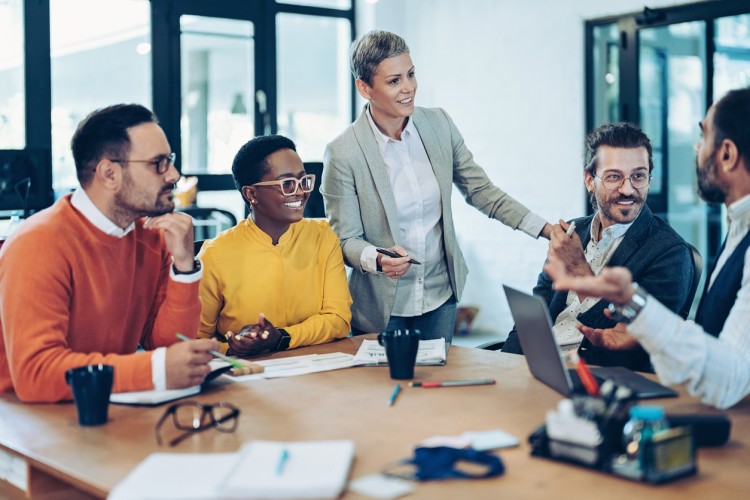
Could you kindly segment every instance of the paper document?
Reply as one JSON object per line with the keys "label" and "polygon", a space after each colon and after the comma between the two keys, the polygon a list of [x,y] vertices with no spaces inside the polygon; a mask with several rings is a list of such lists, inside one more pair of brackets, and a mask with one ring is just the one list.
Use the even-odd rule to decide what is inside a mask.
{"label": "paper document", "polygon": [[259,361],[255,362],[265,367],[265,371],[260,375],[264,378],[272,378],[293,376],[352,367],[354,357],[350,354],[339,352],[332,353],[305,355]]}
{"label": "paper document", "polygon": [[[416,361],[416,365],[442,365],[446,364],[446,346],[444,338],[428,340],[420,340]],[[364,340],[354,357],[354,365],[387,365],[388,363],[384,347],[374,340]]]}
{"label": "paper document", "polygon": [[239,458],[221,482],[220,492],[221,498],[240,499],[268,499],[337,498],[345,488],[354,455],[354,443],[350,440],[328,440],[322,441],[282,442],[278,441],[252,441],[244,445],[238,453]]}
{"label": "paper document", "polygon": [[223,361],[215,363],[211,362],[211,371],[206,377],[203,384],[181,389],[173,389],[123,392],[117,393],[112,393],[110,397],[110,402],[117,404],[148,406],[158,405],[167,402],[195,395],[200,393],[204,386],[227,372],[232,368],[229,364]]}
{"label": "paper document", "polygon": [[[124,479],[115,486],[108,496],[108,500],[202,500],[219,498],[218,491],[223,476],[216,471],[224,471],[231,467],[238,458],[238,453],[190,453],[186,454],[172,453],[152,453],[132,470]],[[196,473],[196,471],[206,471],[206,473]]]}

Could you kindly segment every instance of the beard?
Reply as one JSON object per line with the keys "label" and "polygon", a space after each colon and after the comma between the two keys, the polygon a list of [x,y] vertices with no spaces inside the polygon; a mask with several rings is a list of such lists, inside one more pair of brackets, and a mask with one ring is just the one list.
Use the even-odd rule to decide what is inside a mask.
{"label": "beard", "polygon": [[165,184],[159,191],[154,199],[146,192],[135,184],[129,176],[126,176],[123,186],[123,190],[115,196],[115,203],[118,212],[133,219],[144,217],[154,217],[175,211],[175,205],[172,194],[168,197],[164,195],[175,188],[173,184]]}
{"label": "beard", "polygon": [[696,172],[698,188],[698,193],[701,198],[708,203],[724,203],[726,196],[725,187],[716,178],[717,165],[712,151],[705,163],[704,168],[701,168],[699,159],[696,156]]}
{"label": "beard", "polygon": [[[616,223],[620,224],[633,222],[640,213],[645,203],[645,198],[637,195],[613,197],[605,200],[597,191],[595,195],[597,208],[601,215]],[[629,208],[620,207],[615,204],[621,201],[633,201],[633,203]]]}

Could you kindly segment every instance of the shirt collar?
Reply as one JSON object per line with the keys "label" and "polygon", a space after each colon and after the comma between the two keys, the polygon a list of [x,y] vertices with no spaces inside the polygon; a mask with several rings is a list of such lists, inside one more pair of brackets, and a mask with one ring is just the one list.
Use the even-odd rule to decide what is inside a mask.
{"label": "shirt collar", "polygon": [[[385,147],[388,141],[399,142],[382,133],[374,121],[371,114],[370,106],[366,105],[366,114],[368,122],[375,136],[376,141],[381,148]],[[416,130],[411,116],[407,118],[407,123],[402,134],[402,140],[415,133]]]}
{"label": "shirt collar", "polygon": [[[623,236],[632,225],[633,222],[625,224],[615,224],[603,230],[601,240],[611,239],[609,238],[615,239]],[[597,237],[601,224],[598,212],[597,215],[593,218],[590,231],[592,241],[598,242]]]}
{"label": "shirt collar", "polygon": [[730,223],[734,222],[745,225],[750,225],[750,195],[748,195],[732,203],[727,209],[727,216]]}
{"label": "shirt collar", "polygon": [[90,222],[98,229],[108,235],[122,238],[135,228],[135,222],[132,222],[127,228],[123,229],[118,226],[107,217],[104,213],[100,211],[89,197],[83,188],[78,187],[71,197],[71,204]]}

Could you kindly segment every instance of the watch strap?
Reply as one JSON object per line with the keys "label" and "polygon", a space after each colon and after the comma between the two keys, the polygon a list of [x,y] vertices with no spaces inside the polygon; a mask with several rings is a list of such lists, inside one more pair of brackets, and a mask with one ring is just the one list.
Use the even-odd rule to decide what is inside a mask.
{"label": "watch strap", "polygon": [[193,262],[193,268],[188,271],[181,271],[176,268],[174,264],[172,266],[172,270],[175,275],[189,275],[197,273],[201,268],[201,261],[196,257]]}
{"label": "watch strap", "polygon": [[283,351],[288,349],[290,343],[291,337],[289,333],[285,329],[281,328],[276,328],[281,334],[281,336],[275,350],[277,351]]}
{"label": "watch strap", "polygon": [[612,319],[619,323],[629,324],[634,320],[646,304],[649,294],[636,283],[632,283],[634,292],[629,303],[618,305],[610,303],[608,309],[611,314]]}

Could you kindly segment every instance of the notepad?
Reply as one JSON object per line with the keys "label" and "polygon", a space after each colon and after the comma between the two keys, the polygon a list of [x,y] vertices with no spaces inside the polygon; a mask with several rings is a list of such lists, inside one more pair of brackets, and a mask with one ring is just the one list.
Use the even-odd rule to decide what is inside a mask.
{"label": "notepad", "polygon": [[245,444],[238,453],[239,457],[221,482],[220,493],[221,498],[240,499],[287,499],[336,498],[344,491],[354,456],[354,443],[350,440],[305,441],[297,442],[265,441],[257,440]]}
{"label": "notepad", "polygon": [[210,382],[225,373],[229,372],[232,369],[230,365],[222,361],[220,365],[212,366],[212,371],[207,375],[203,384],[180,389],[151,390],[147,391],[136,391],[113,393],[110,396],[110,402],[117,404],[143,406],[152,406],[192,396],[200,393],[205,386]]}
{"label": "notepad", "polygon": [[[423,366],[442,365],[446,365],[446,345],[444,337],[438,339],[420,340],[416,360],[416,365]],[[380,365],[388,365],[387,358],[384,347],[374,340],[363,340],[354,358],[353,363],[355,366]]]}

